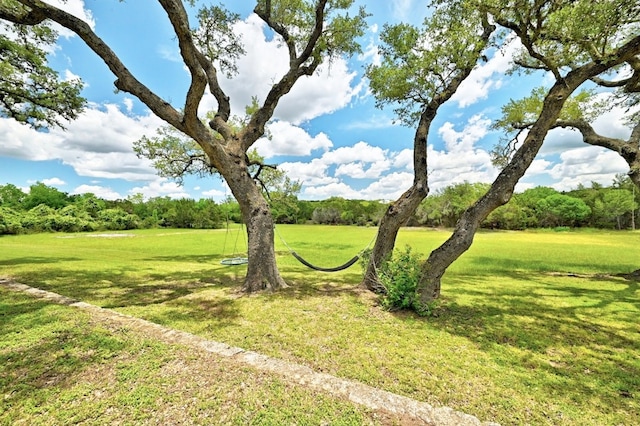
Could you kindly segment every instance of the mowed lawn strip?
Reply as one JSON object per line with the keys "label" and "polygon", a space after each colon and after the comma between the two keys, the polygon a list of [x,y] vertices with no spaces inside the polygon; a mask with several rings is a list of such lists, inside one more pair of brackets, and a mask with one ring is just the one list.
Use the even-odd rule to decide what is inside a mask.
{"label": "mowed lawn strip", "polygon": [[[25,283],[239,347],[310,366],[315,369],[362,382],[437,405],[444,405],[504,424],[640,424],[640,406],[640,292],[637,281],[614,275],[640,269],[640,233],[591,231],[569,232],[481,232],[472,247],[443,278],[443,297],[435,317],[421,318],[409,313],[392,313],[381,310],[374,296],[357,288],[362,271],[357,267],[335,274],[313,272],[296,262],[281,241],[277,240],[280,268],[291,287],[276,294],[242,295],[238,293],[245,267],[226,267],[218,264],[227,251],[224,247],[225,231],[132,231],[129,237],[98,237],[81,234],[20,236],[0,239],[0,263],[3,273]],[[279,232],[290,247],[318,266],[334,266],[344,262],[368,244],[376,229],[370,228],[305,226],[279,226]],[[402,229],[397,246],[408,244],[417,252],[427,253],[447,238],[448,232],[423,229]]]}
{"label": "mowed lawn strip", "polygon": [[350,425],[402,424],[403,420],[387,413],[368,411],[354,404],[311,391],[273,375],[257,371],[192,347],[165,344],[151,339],[137,332],[71,307],[58,305],[0,287],[0,316],[2,323],[0,330],[0,425],[123,424],[229,424],[238,425],[327,424]]}

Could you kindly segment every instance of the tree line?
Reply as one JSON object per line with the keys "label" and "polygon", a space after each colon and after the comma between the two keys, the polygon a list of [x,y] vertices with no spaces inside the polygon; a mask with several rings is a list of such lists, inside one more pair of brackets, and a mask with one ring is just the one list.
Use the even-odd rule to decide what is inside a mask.
{"label": "tree line", "polygon": [[[508,203],[494,210],[482,223],[483,228],[518,230],[533,228],[584,227],[611,229],[636,229],[639,217],[640,193],[627,176],[619,175],[609,188],[592,181],[590,188],[580,184],[576,189],[561,193],[552,188],[540,186],[516,193]],[[454,227],[462,214],[466,210],[489,190],[490,184],[468,182],[447,187],[437,193],[426,198],[420,205],[411,219],[409,224],[437,227]]]}
{"label": "tree line", "polygon": [[[146,200],[139,194],[116,200],[105,200],[91,193],[71,195],[39,182],[31,186],[28,194],[12,184],[0,185],[0,235],[42,232],[80,232],[161,228],[217,229],[232,223],[242,223],[242,216],[239,204],[231,197],[219,203],[211,199],[172,199],[168,197],[154,197]],[[590,187],[581,186],[568,192],[560,192],[548,187],[536,187],[514,195],[510,202],[494,211],[482,224],[483,228],[514,230],[531,228],[586,227],[613,229],[635,229],[639,220],[640,191],[635,191],[633,184],[627,176],[619,175],[609,188],[594,182]],[[306,223],[340,225],[376,226],[389,206],[384,201],[353,200],[336,197],[318,201],[300,200],[293,194],[285,198],[271,197],[271,211],[276,223]],[[425,199],[408,222],[408,226],[454,227],[461,214],[480,198],[489,189],[489,184],[465,182],[448,186]]]}

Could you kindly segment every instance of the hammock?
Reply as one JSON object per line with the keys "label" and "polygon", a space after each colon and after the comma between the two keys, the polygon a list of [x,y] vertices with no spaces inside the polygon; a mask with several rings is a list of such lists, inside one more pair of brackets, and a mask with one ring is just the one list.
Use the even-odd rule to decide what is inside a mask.
{"label": "hammock", "polygon": [[308,267],[314,270],[325,272],[336,272],[344,270],[348,268],[358,261],[360,254],[357,255],[344,264],[336,267],[327,268],[325,267],[319,267],[314,265],[310,263],[304,259],[294,251],[290,249],[290,252],[299,262]]}
{"label": "hammock", "polygon": [[278,231],[278,230],[274,225],[274,230],[282,242],[287,248],[292,255],[301,263],[309,268],[317,271],[326,272],[336,272],[344,270],[350,267],[357,262],[362,254],[371,244],[375,239],[375,235],[366,247],[344,264],[334,267],[320,267],[312,264],[303,258],[292,249],[287,243]]}

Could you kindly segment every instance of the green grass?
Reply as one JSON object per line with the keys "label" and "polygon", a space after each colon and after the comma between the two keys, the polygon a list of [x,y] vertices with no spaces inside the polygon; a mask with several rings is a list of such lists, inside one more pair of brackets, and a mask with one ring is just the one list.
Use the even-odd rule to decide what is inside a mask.
{"label": "green grass", "polygon": [[[409,313],[390,313],[381,309],[372,295],[356,287],[362,274],[358,267],[332,274],[310,271],[293,259],[278,238],[276,244],[280,269],[291,287],[275,294],[244,296],[237,293],[246,267],[223,267],[218,260],[229,255],[223,250],[225,231],[131,231],[132,238],[91,238],[85,234],[47,234],[0,238],[0,275],[11,275],[21,282],[244,348],[311,366],[317,370],[356,380],[438,405],[443,404],[502,424],[640,424],[640,290],[636,281],[614,275],[640,269],[640,233],[591,231],[569,232],[480,232],[473,246],[452,266],[443,279],[443,297],[435,317],[421,318]],[[288,244],[309,261],[320,266],[340,265],[367,245],[376,232],[371,228],[304,226],[278,226]],[[402,229],[397,245],[410,244],[416,252],[427,253],[447,238],[448,232],[423,229]],[[141,394],[150,396],[164,388],[151,380]],[[7,305],[20,304],[21,297],[6,294]],[[75,333],[85,333],[81,327],[61,324],[61,330],[76,329]],[[288,409],[294,417],[300,410],[294,405]],[[116,378],[134,373],[117,370]],[[119,337],[103,331],[103,339]],[[111,368],[114,361],[107,357],[103,362]],[[10,365],[8,372],[21,370]]]}
{"label": "green grass", "polygon": [[0,425],[137,424],[221,424],[228,425],[334,424],[347,425],[376,424],[395,418],[370,413],[360,407],[290,384],[278,377],[239,366],[230,361],[188,347],[167,345],[142,337],[128,329],[103,323],[76,309],[44,302],[25,295],[12,293],[0,286]]}

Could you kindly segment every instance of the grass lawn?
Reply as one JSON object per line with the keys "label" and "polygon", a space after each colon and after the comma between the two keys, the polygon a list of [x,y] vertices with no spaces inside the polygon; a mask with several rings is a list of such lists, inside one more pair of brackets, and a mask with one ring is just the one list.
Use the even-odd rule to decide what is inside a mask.
{"label": "grass lawn", "polygon": [[[246,267],[219,265],[220,258],[229,257],[230,236],[224,231],[155,230],[126,232],[127,237],[99,237],[94,234],[43,234],[0,238],[0,274],[24,283],[226,343],[298,363],[437,405],[444,405],[504,424],[640,424],[640,290],[636,281],[614,275],[640,269],[640,232],[581,231],[577,232],[481,232],[472,247],[443,277],[443,297],[434,317],[422,318],[409,313],[383,311],[374,296],[357,288],[362,272],[357,266],[340,273],[319,273],[305,268],[290,255],[280,240],[276,240],[279,266],[290,287],[278,293],[246,296],[237,293]],[[14,314],[20,306],[35,302],[4,292],[0,304],[0,395],[5,394],[0,423],[26,415],[25,406],[42,407],[44,391],[63,392],[71,402],[60,398],[43,404],[67,422],[78,399],[69,395],[68,382],[42,386],[44,358],[22,364],[14,359],[40,345],[55,345],[60,334],[72,333],[68,351],[77,351],[81,363],[94,366],[96,356],[102,369],[117,371],[122,358],[163,369],[183,351],[129,338],[116,330],[97,329],[69,308],[44,305],[38,310],[55,312],[49,315]],[[306,226],[278,226],[279,232],[291,247],[310,262],[322,266],[340,265],[367,245],[375,233],[374,228]],[[295,417],[315,414],[305,404],[305,393],[269,377],[267,386],[241,396],[236,419],[242,419],[272,387],[285,387],[287,392],[302,392],[289,407],[284,399],[274,405]],[[427,253],[450,235],[445,231],[402,229],[397,245],[410,244],[416,252]],[[145,369],[146,387],[157,412],[173,404],[163,392],[170,386]],[[119,397],[105,404],[86,402],[85,409],[103,417],[110,409],[124,413]],[[346,419],[329,420],[334,424],[371,422],[370,414],[349,406]],[[62,370],[64,376],[80,389],[91,388],[91,379]],[[30,321],[49,331],[18,338],[21,329],[29,329]],[[345,409],[342,402],[326,399],[336,416]],[[22,374],[32,378],[27,388],[14,378]],[[228,381],[236,385],[246,379],[229,377]],[[19,405],[11,395],[20,392]],[[213,418],[222,413],[211,407]],[[136,423],[135,416],[121,421]],[[113,385],[127,386],[126,379]]]}

